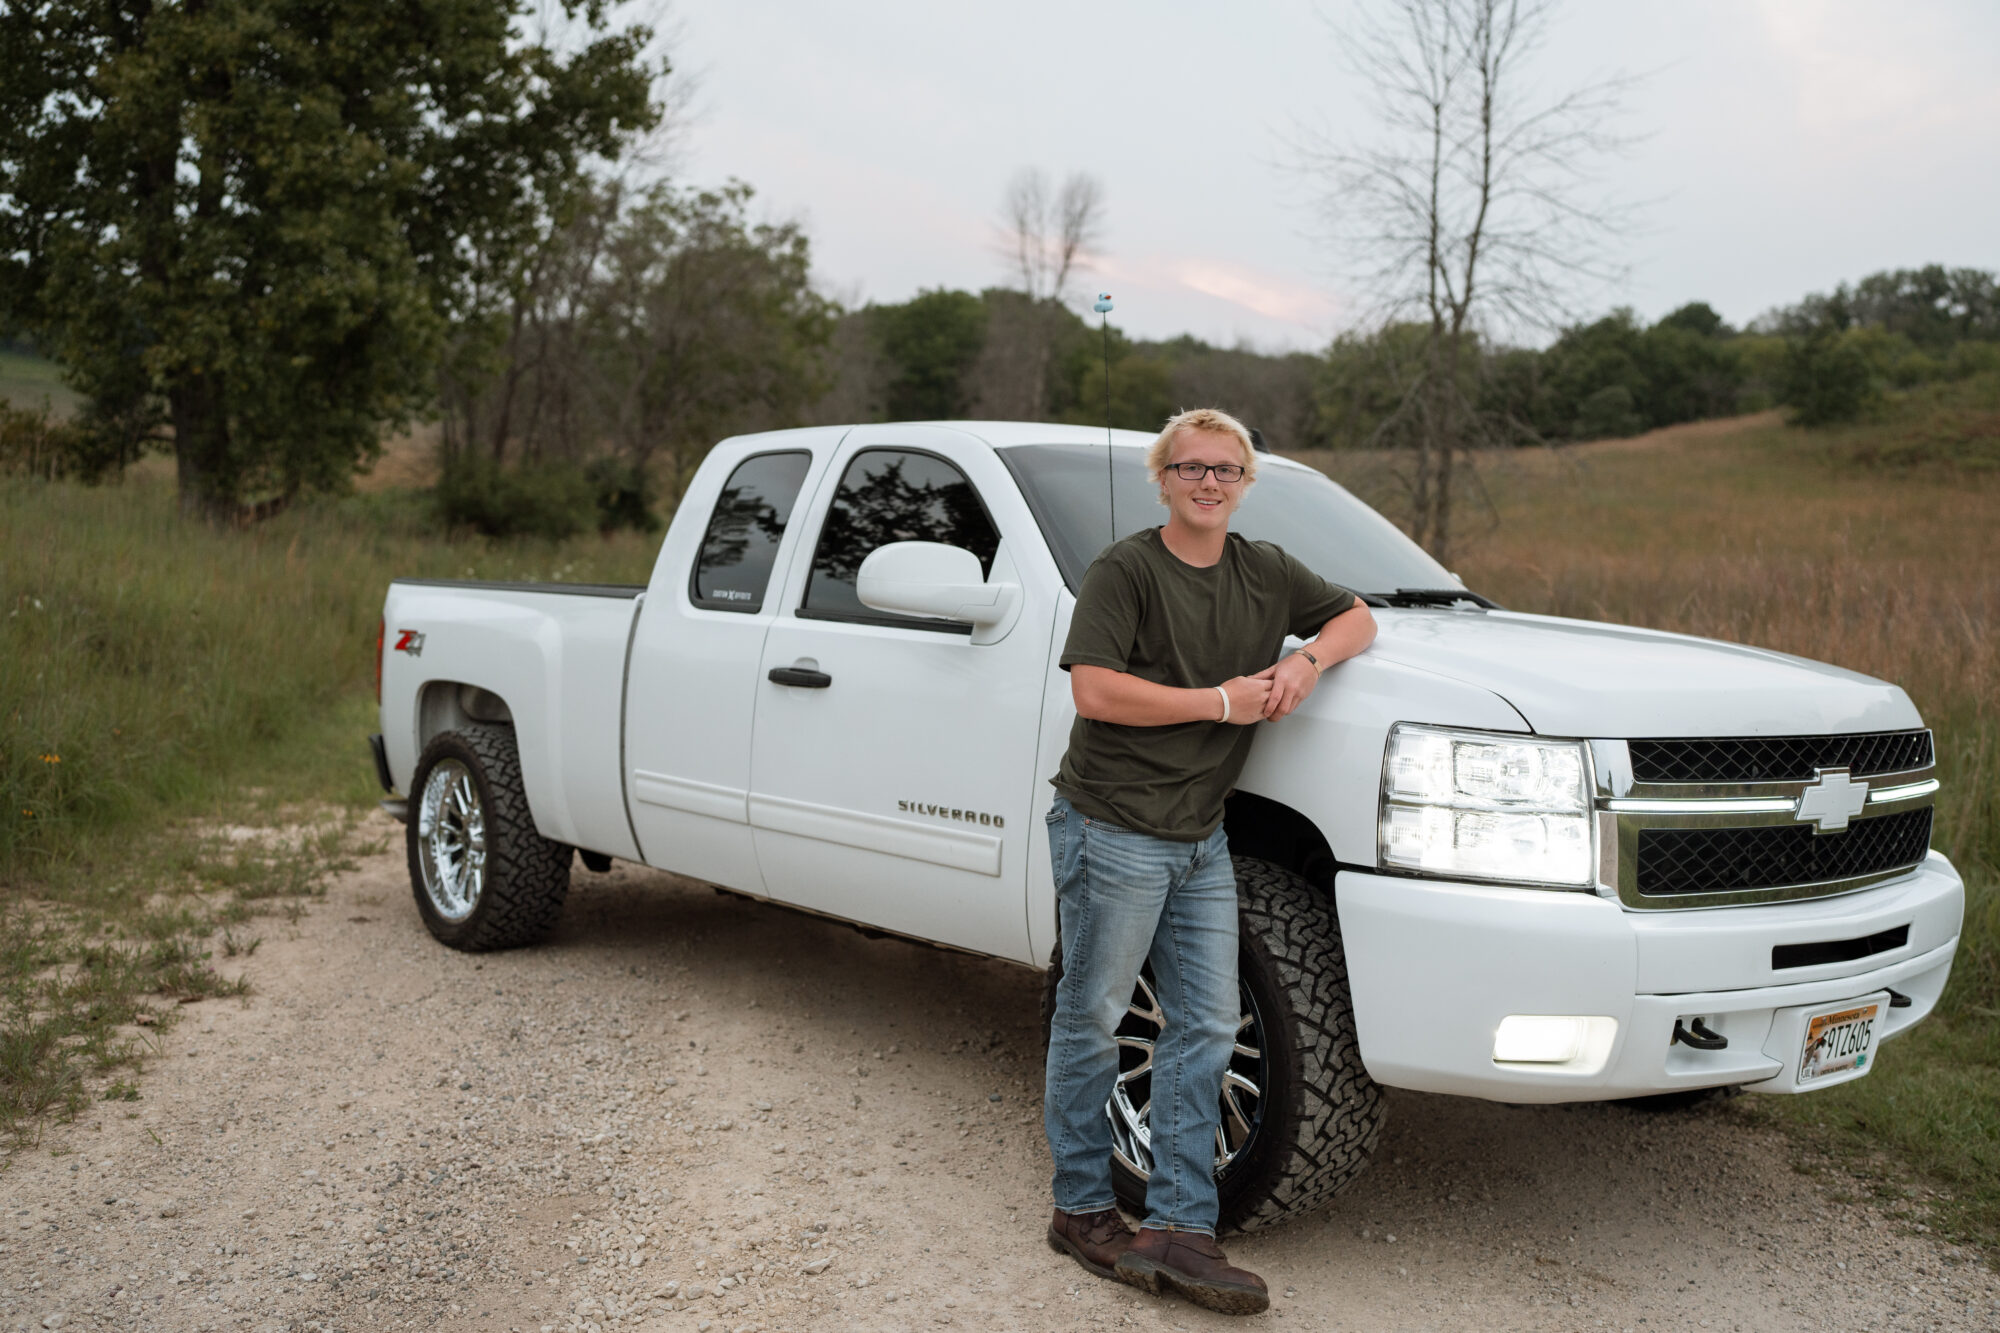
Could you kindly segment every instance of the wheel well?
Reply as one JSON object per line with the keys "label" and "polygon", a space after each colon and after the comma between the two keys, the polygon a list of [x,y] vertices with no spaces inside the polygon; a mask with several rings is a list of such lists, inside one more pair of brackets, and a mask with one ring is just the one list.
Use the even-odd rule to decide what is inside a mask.
{"label": "wheel well", "polygon": [[1225,809],[1225,829],[1232,854],[1265,860],[1298,872],[1330,902],[1334,899],[1336,873],[1339,867],[1330,846],[1315,824],[1293,808],[1259,795],[1238,791],[1228,798]]}
{"label": "wheel well", "polygon": [[470,724],[513,725],[511,710],[503,698],[490,690],[468,683],[448,681],[431,681],[424,686],[419,698],[417,747],[419,752],[438,734],[462,729]]}

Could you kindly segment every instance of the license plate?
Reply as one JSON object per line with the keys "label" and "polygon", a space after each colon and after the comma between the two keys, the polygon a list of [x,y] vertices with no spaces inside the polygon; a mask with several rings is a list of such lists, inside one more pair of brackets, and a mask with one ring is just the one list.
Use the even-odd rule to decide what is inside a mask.
{"label": "license plate", "polygon": [[1865,1074],[1873,1058],[1881,1008],[1880,1002],[1866,1002],[1812,1014],[1808,1019],[1799,1067],[1798,1082],[1802,1085],[1843,1073]]}

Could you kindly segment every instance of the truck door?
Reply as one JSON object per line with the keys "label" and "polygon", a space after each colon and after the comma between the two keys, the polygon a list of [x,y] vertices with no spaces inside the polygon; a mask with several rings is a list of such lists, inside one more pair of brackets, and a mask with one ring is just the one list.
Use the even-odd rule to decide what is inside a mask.
{"label": "truck door", "polygon": [[[1045,837],[1034,801],[1036,752],[1055,598],[1041,579],[1023,578],[1013,553],[1040,536],[1000,462],[985,445],[940,427],[884,426],[853,430],[835,457],[812,530],[802,530],[793,589],[766,637],[755,712],[749,809],[758,860],[770,896],[852,920],[977,951],[1027,960],[1026,875],[1030,837]],[[901,540],[937,541],[971,550],[987,574],[1023,585],[1022,615],[998,642],[974,643],[967,624],[878,612],[861,604],[854,585],[861,560],[879,545]]]}
{"label": "truck door", "polygon": [[802,498],[815,455],[802,447],[759,450],[714,470],[721,480],[692,488],[682,503],[687,517],[706,516],[704,521],[670,530],[635,628],[628,671],[623,755],[628,808],[642,856],[648,864],[751,893],[763,893],[748,816],[751,732],[764,639],[778,604],[783,559],[797,539],[786,540],[794,508]]}

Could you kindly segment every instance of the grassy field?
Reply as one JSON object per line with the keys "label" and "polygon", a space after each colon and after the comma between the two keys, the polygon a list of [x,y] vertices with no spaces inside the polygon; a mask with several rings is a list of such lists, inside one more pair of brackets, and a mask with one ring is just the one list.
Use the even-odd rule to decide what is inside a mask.
{"label": "grassy field", "polygon": [[77,396],[62,380],[59,368],[53,362],[34,356],[0,349],[0,398],[21,409],[34,411],[46,398],[56,416],[67,416],[73,412],[78,402]]}
{"label": "grassy field", "polygon": [[[397,575],[643,582],[655,540],[629,535],[554,545],[447,540],[433,532],[418,495],[394,488],[303,508],[248,532],[218,533],[175,516],[169,470],[148,465],[122,485],[95,489],[0,478],[0,1009],[0,1141],[24,1139],[89,1096],[140,1096],[128,1073],[181,1002],[232,989],[230,958],[254,947],[260,920],[298,907],[353,848],[352,816],[377,797],[360,740],[372,728],[371,661],[383,585]],[[1808,1098],[1741,1098],[1732,1113],[1785,1126],[1878,1190],[1943,1189],[1934,1219],[2000,1252],[2000,619],[2000,386],[1987,382],[1904,403],[1891,420],[1811,436],[1766,417],[1557,452],[1522,452],[1482,463],[1489,508],[1467,516],[1483,532],[1454,563],[1473,586],[1514,607],[1684,630],[1788,650],[1898,681],[1938,732],[1942,789],[1937,842],[1965,872],[1972,892],[1959,964],[1939,1015],[1890,1047],[1869,1079]],[[1390,497],[1380,459],[1309,458],[1378,499]]]}
{"label": "grassy field", "polygon": [[[1470,585],[1512,608],[1684,631],[1788,651],[1894,681],[1906,689],[1937,736],[1941,782],[1936,846],[1950,855],[1968,881],[1968,917],[1953,977],[1937,1016],[1889,1046],[1871,1077],[1814,1096],[1742,1098],[1736,1113],[1788,1126],[1875,1189],[1898,1192],[1915,1183],[1949,1192],[1937,1211],[1944,1224],[2000,1255],[2000,521],[2000,383],[1987,379],[1911,399],[1881,422],[1811,434],[1764,416],[1729,430],[1711,422],[1646,438],[1487,459],[1480,472],[1492,508],[1467,519],[1484,531],[1454,563]],[[1318,457],[1311,460],[1393,508],[1393,493],[1379,460]]]}
{"label": "grassy field", "polygon": [[363,740],[373,728],[372,662],[382,591],[395,575],[645,581],[652,543],[640,538],[499,546],[438,538],[416,496],[390,493],[303,508],[249,532],[219,532],[178,518],[170,477],[150,467],[113,487],[0,478],[0,874],[0,1143],[32,1136],[49,1115],[73,1112],[84,1096],[136,1093],[122,1074],[144,1056],[147,1038],[186,1002],[231,990],[227,958],[252,946],[260,916],[298,907],[351,848],[351,818],[378,797]]}

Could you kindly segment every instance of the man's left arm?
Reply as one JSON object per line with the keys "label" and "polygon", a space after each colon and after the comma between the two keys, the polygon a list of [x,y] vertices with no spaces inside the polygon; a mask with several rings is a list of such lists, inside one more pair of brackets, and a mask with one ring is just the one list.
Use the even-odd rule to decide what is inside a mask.
{"label": "man's left arm", "polygon": [[1315,690],[1320,675],[1334,664],[1357,655],[1371,644],[1376,634],[1376,624],[1367,605],[1357,598],[1349,608],[1327,620],[1313,640],[1253,677],[1273,681],[1264,714],[1267,721],[1286,717]]}

